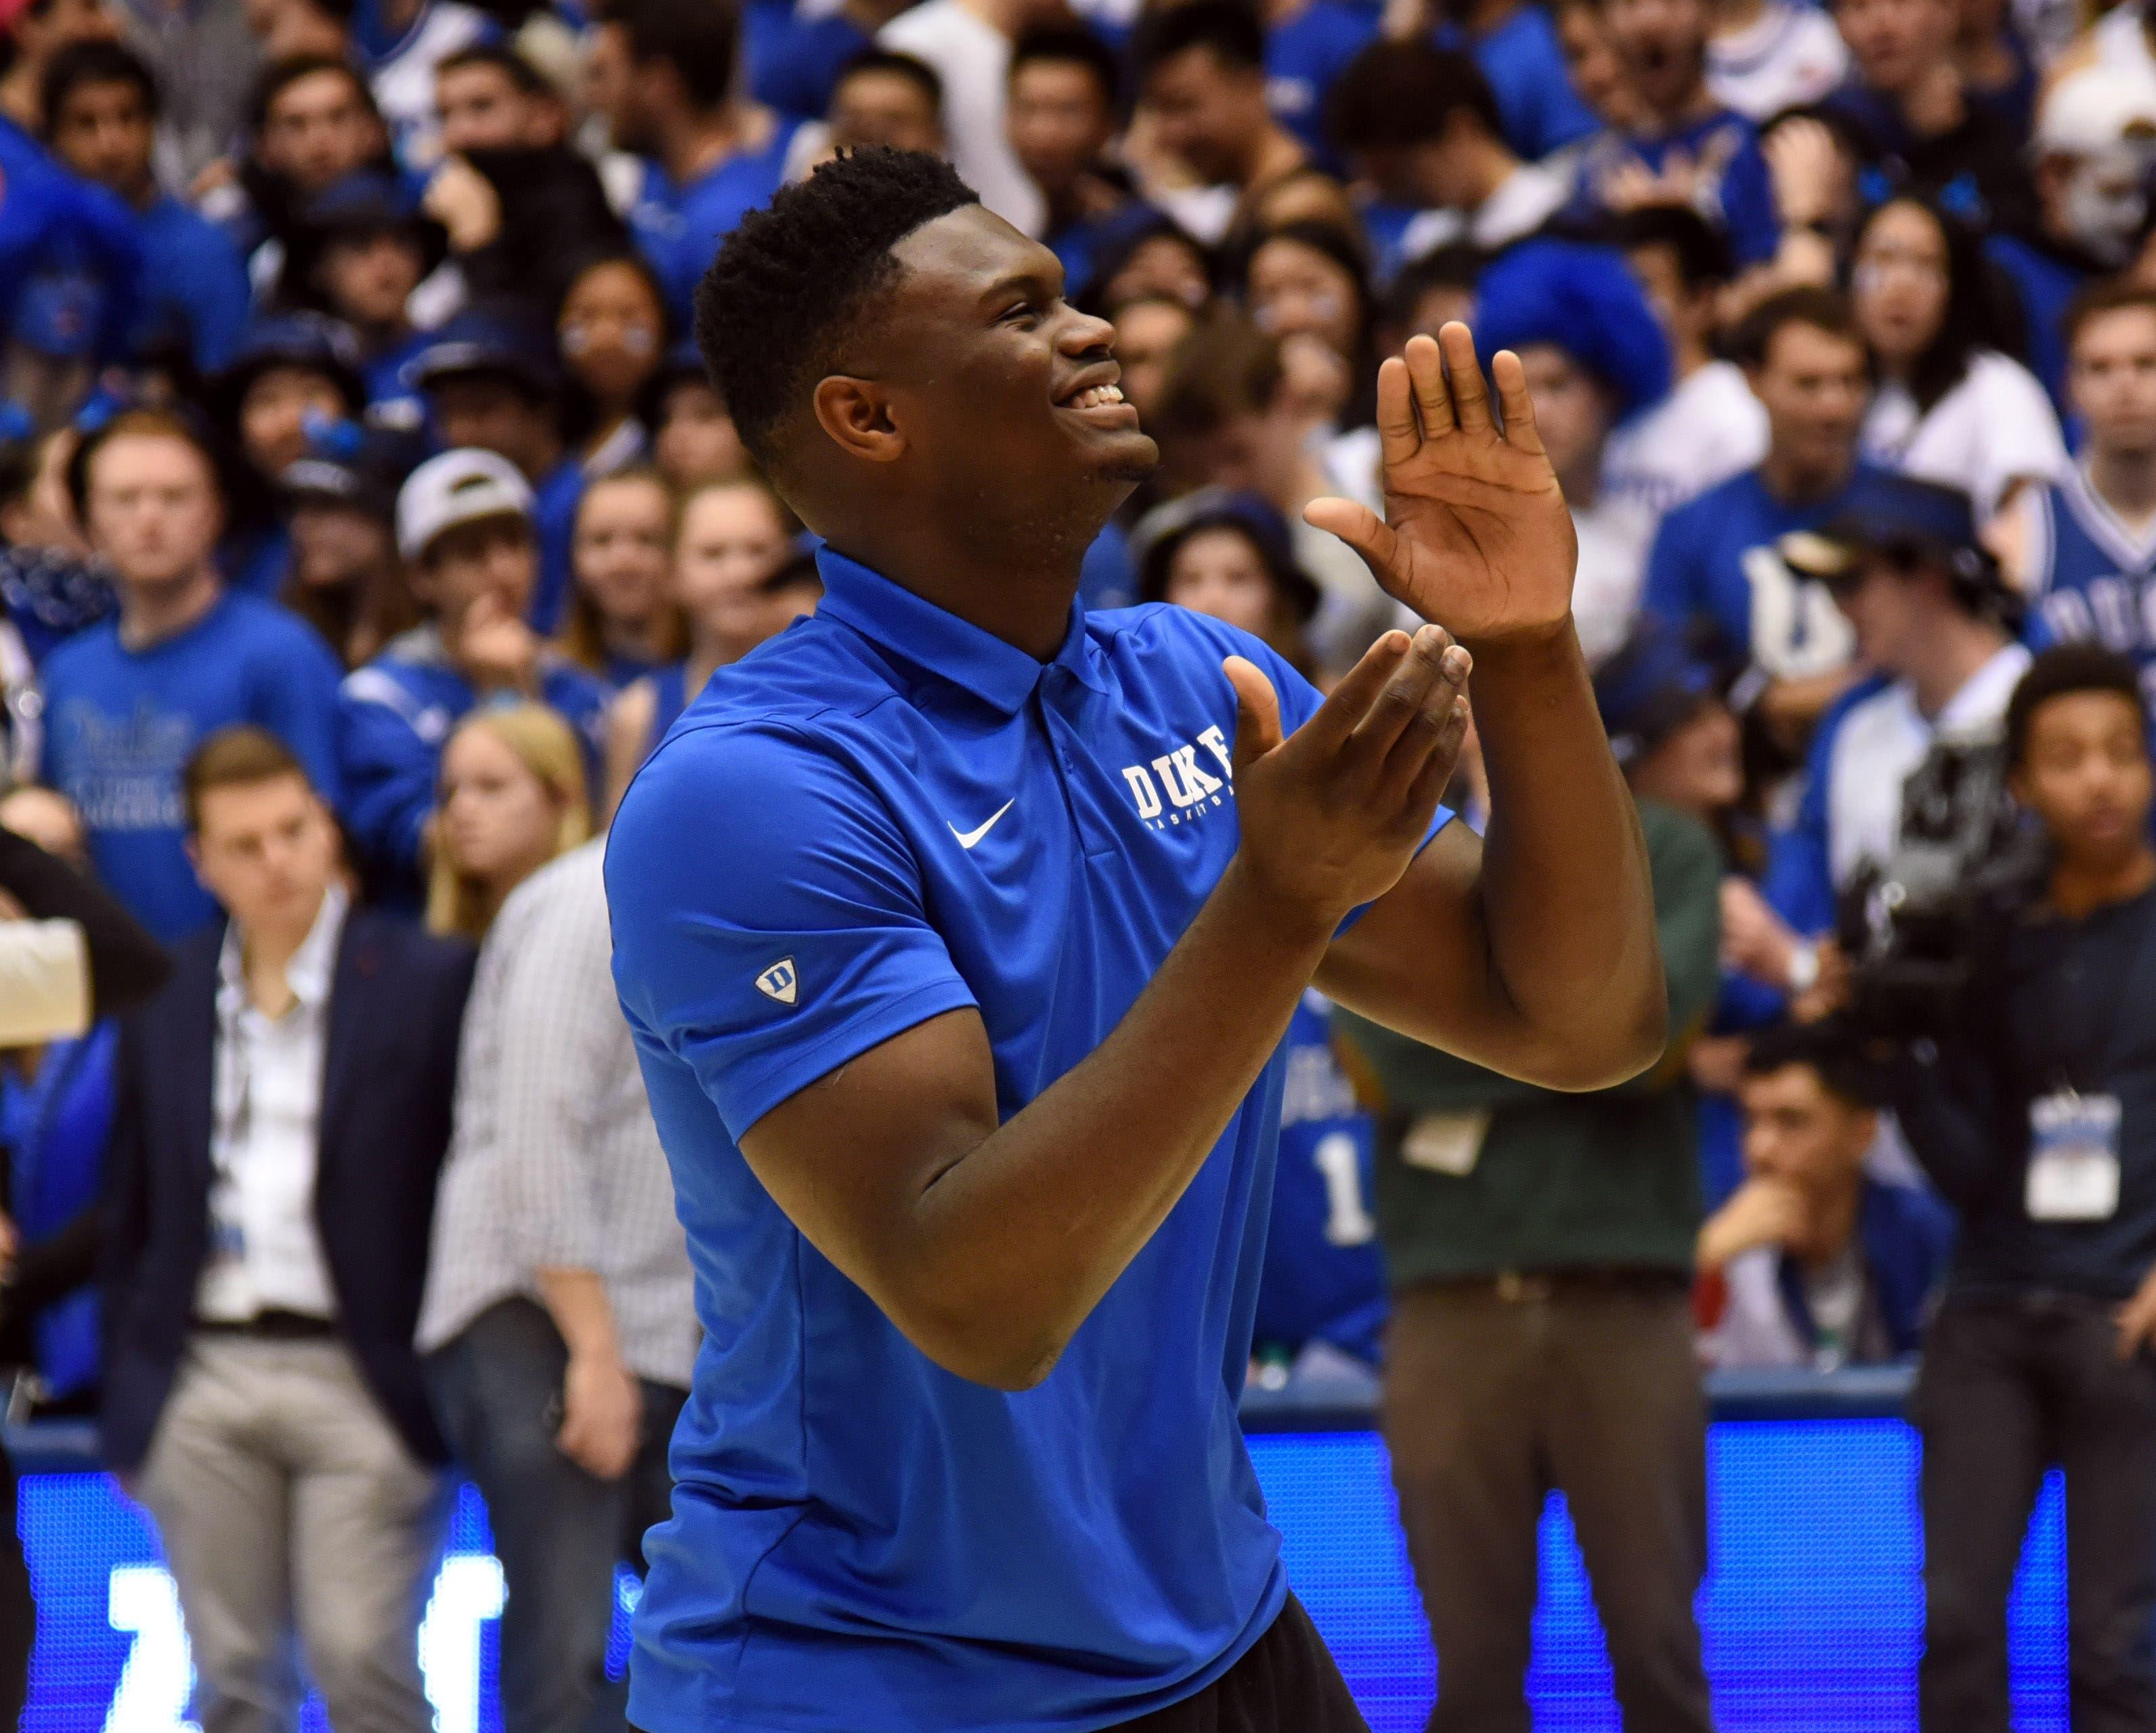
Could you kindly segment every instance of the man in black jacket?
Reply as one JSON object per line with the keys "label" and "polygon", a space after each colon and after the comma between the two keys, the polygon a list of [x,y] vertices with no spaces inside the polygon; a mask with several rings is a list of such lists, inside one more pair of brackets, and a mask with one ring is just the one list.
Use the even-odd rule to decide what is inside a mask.
{"label": "man in black jacket", "polygon": [[290,751],[264,731],[239,728],[211,737],[184,777],[191,858],[230,920],[179,949],[172,983],[123,1030],[110,1180],[104,1441],[108,1458],[157,1520],[192,1645],[203,1732],[295,1725],[301,1686],[291,1664],[291,1627],[338,1733],[398,1733],[432,1725],[417,1663],[416,1634],[446,1512],[436,1434],[411,1344],[424,1273],[437,1177],[448,1140],[460,1020],[474,965],[470,951],[347,905],[332,821]]}

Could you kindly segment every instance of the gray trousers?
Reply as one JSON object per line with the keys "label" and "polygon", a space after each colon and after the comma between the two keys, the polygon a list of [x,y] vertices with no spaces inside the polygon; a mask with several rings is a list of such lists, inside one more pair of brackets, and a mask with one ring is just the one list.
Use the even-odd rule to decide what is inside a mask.
{"label": "gray trousers", "polygon": [[321,1694],[334,1733],[424,1733],[434,1725],[418,1665],[417,1633],[445,1530],[448,1489],[444,1476],[414,1459],[371,1397],[341,1342],[202,1332],[193,1339],[133,1490],[155,1518],[177,1587],[198,1679],[194,1717],[204,1733],[285,1733],[297,1725],[303,1691],[300,1661]]}
{"label": "gray trousers", "polygon": [[1398,1293],[1387,1342],[1383,1425],[1405,1537],[1438,1655],[1440,1693],[1429,1733],[1529,1733],[1525,1686],[1537,1590],[1537,1524],[1550,1490],[1563,1491],[1606,1636],[1627,1733],[1710,1733],[1712,1720],[1693,1602],[1707,1568],[1706,1415],[1686,1291],[1676,1281],[1525,1278],[1517,1281],[1424,1284]]}

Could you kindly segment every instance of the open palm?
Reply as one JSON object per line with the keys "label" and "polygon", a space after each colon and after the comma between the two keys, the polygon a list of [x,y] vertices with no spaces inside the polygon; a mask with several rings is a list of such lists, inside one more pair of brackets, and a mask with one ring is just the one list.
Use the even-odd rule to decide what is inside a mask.
{"label": "open palm", "polygon": [[1348,541],[1363,556],[1388,593],[1471,644],[1553,631],[1568,618],[1577,548],[1573,524],[1536,426],[1522,364],[1510,351],[1500,351],[1492,367],[1505,425],[1498,428],[1467,326],[1454,321],[1435,339],[1419,335],[1379,370],[1377,404],[1386,515],[1340,498],[1314,500],[1304,513],[1308,522]]}

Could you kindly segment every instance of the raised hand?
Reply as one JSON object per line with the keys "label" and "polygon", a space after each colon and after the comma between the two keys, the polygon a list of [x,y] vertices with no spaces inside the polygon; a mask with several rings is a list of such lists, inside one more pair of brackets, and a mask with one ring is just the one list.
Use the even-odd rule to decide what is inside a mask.
{"label": "raised hand", "polygon": [[1330,930],[1348,911],[1390,890],[1419,846],[1460,751],[1468,719],[1464,690],[1471,659],[1440,628],[1426,625],[1412,638],[1398,631],[1383,634],[1305,726],[1284,740],[1276,693],[1260,668],[1238,656],[1223,664],[1239,699],[1234,770],[1241,839],[1237,859],[1240,871],[1270,898]]}
{"label": "raised hand", "polygon": [[1498,428],[1469,330],[1456,321],[1445,326],[1436,340],[1419,335],[1380,367],[1377,404],[1386,513],[1383,520],[1365,506],[1335,497],[1314,500],[1304,510],[1306,521],[1346,541],[1362,556],[1388,593],[1469,644],[1554,633],[1568,622],[1578,542],[1569,512],[1539,435],[1522,363],[1511,351],[1499,351],[1491,366],[1505,425]]}

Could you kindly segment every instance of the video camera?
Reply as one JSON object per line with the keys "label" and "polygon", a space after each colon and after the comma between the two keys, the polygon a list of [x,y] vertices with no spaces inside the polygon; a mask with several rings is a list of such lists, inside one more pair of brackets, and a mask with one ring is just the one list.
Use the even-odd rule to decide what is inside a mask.
{"label": "video camera", "polygon": [[1906,1040],[1936,1032],[1946,1024],[1972,977],[1974,951],[1981,933],[2026,905],[2041,876],[2041,838],[2022,818],[2006,789],[2004,746],[1996,738],[1939,740],[1904,783],[1899,841],[1884,861],[1865,861],[1838,899],[1837,940],[1853,971],[1850,1022],[1871,1038]]}

